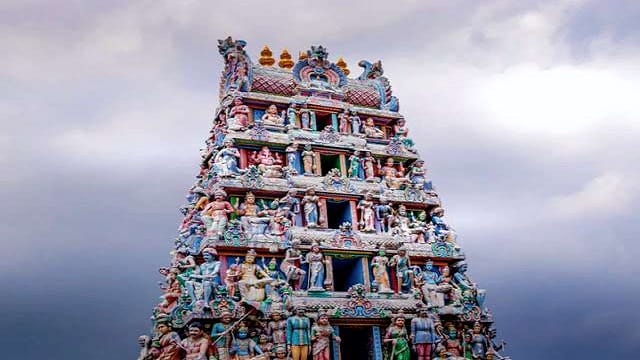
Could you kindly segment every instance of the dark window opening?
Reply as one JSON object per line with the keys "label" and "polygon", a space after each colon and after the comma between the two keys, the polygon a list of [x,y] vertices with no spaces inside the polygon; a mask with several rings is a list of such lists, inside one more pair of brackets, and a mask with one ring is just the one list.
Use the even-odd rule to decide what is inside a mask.
{"label": "dark window opening", "polygon": [[323,176],[328,174],[331,169],[336,169],[340,170],[342,175],[344,175],[341,168],[340,157],[339,155],[335,155],[321,154],[320,157],[321,173]]}
{"label": "dark window opening", "polygon": [[332,262],[334,278],[333,280],[334,286],[334,291],[347,291],[352,286],[356,284],[364,284],[362,262],[361,258],[343,260],[334,258]]}
{"label": "dark window opening", "polygon": [[350,222],[353,224],[351,213],[351,206],[349,201],[343,201],[327,200],[327,219],[328,227],[332,229],[338,229],[341,224],[345,222]]}

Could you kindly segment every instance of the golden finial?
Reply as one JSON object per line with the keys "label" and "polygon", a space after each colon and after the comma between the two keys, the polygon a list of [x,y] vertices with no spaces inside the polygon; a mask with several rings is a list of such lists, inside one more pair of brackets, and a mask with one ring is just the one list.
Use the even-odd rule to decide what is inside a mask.
{"label": "golden finial", "polygon": [[295,63],[292,61],[292,57],[290,53],[289,53],[287,49],[283,49],[281,54],[280,55],[280,59],[278,62],[278,66],[281,68],[287,69],[291,69]]}
{"label": "golden finial", "polygon": [[260,54],[259,63],[264,66],[272,66],[275,62],[275,60],[272,55],[273,55],[272,51],[270,50],[268,46],[265,45],[261,51]]}
{"label": "golden finial", "polygon": [[308,56],[307,52],[303,51],[301,51],[299,52],[299,56],[298,60],[300,61],[304,60],[308,58]]}
{"label": "golden finial", "polygon": [[346,61],[341,57],[337,60],[336,64],[343,72],[345,75],[349,75],[350,74],[350,70],[348,69]]}

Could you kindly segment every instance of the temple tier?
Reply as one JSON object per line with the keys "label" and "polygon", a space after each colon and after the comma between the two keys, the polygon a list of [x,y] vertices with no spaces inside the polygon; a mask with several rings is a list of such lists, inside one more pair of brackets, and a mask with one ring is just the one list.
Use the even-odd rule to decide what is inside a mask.
{"label": "temple tier", "polygon": [[427,176],[425,162],[420,158],[380,62],[360,61],[363,72],[356,78],[346,78],[350,71],[342,58],[332,63],[324,46],[313,46],[294,62],[288,51],[283,50],[277,63],[268,47],[262,49],[258,63],[254,65],[245,50],[245,40],[221,39],[218,47],[225,64],[220,83],[220,101],[206,145],[201,151],[202,163],[194,185],[189,190],[170,266],[161,269],[163,296],[153,312],[154,336],[140,336],[140,359],[319,359],[504,359],[496,342],[491,313],[483,306],[485,294],[467,275],[467,264],[455,230],[445,220],[440,200]]}

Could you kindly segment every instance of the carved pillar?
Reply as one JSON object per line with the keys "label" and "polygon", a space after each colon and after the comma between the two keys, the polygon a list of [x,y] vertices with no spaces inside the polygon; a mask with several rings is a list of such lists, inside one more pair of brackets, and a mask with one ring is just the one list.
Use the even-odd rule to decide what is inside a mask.
{"label": "carved pillar", "polygon": [[383,359],[382,352],[382,343],[380,329],[378,326],[374,326],[370,329],[372,329],[373,349],[373,359],[376,360],[381,360]]}

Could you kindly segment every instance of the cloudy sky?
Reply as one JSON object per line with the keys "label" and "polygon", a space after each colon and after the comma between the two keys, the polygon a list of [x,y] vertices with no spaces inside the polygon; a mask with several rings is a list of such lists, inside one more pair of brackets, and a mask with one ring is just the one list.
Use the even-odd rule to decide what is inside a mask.
{"label": "cloudy sky", "polygon": [[300,1],[229,1],[224,4],[190,1],[4,1],[0,7],[0,168],[0,242],[0,305],[3,313],[0,340],[6,358],[37,359],[133,359],[136,355],[136,336],[150,330],[149,313],[159,294],[157,267],[165,266],[180,217],[178,210],[198,168],[198,150],[207,135],[217,99],[217,84],[223,61],[217,52],[217,40],[230,35],[248,41],[247,51],[255,58],[265,43],[277,54],[285,46],[293,55],[315,43],[328,47],[332,59],[343,56],[356,76],[359,59],[382,60],[386,71],[447,211],[446,219],[459,231],[474,280],[488,290],[487,302],[513,359],[596,359],[635,358],[640,351],[640,287],[639,242],[640,158],[637,144],[640,139],[640,5],[634,1],[349,1],[327,1],[304,4]]}

